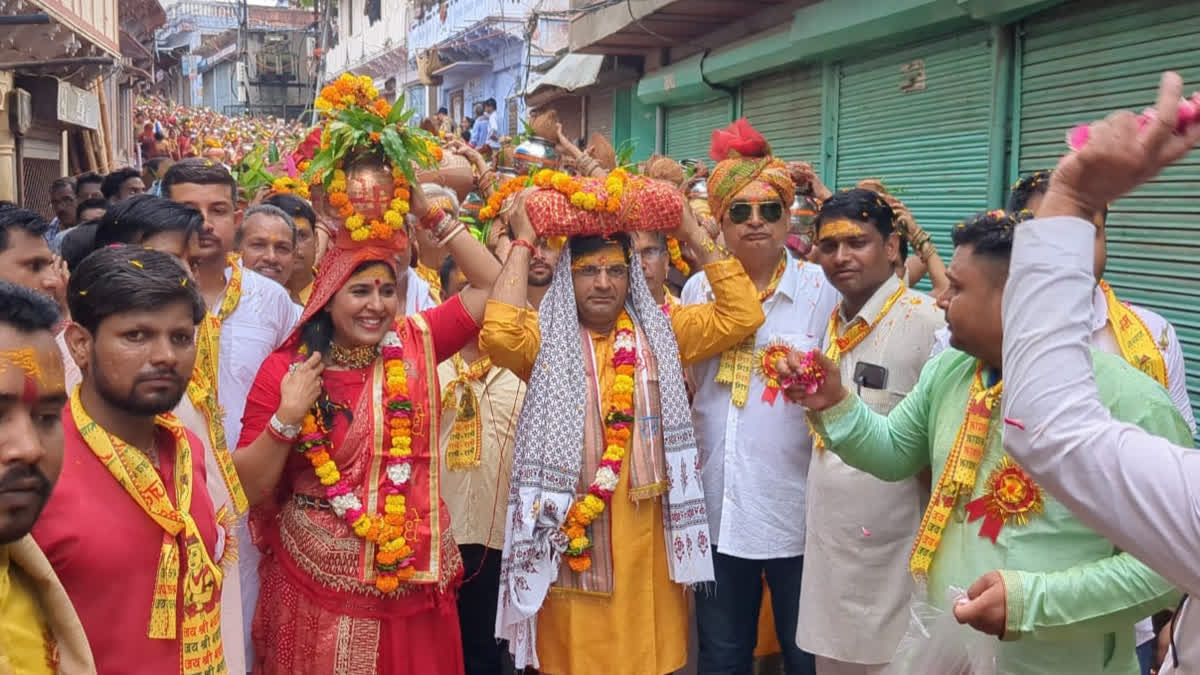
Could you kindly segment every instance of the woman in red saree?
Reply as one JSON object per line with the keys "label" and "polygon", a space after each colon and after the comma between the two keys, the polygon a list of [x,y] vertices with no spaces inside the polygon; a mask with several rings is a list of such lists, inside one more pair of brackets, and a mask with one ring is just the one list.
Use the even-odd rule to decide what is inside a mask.
{"label": "woman in red saree", "polygon": [[[334,246],[322,261],[299,326],[291,338],[263,363],[248,398],[235,462],[252,505],[250,526],[263,556],[260,566],[261,590],[253,623],[254,673],[320,674],[349,673],[460,675],[463,669],[455,596],[462,565],[439,494],[438,430],[441,405],[435,366],[476,337],[487,294],[500,266],[475,239],[436,216],[425,218],[458,260],[466,261],[478,286],[418,315],[397,317],[396,251],[403,247],[403,231],[391,240],[353,241],[341,227]],[[413,199],[414,216],[428,208],[419,196]]]}

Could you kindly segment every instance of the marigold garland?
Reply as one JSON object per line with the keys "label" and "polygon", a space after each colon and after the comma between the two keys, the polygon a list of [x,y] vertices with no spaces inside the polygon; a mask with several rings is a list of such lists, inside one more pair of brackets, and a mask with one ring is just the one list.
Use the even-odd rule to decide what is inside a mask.
{"label": "marigold garland", "polygon": [[616,373],[604,417],[604,437],[605,449],[593,480],[585,497],[572,505],[562,528],[569,541],[565,554],[569,567],[576,572],[586,572],[591,566],[591,541],[586,530],[604,511],[617,487],[628,442],[631,437],[634,418],[634,372],[636,361],[636,345],[633,323],[627,312],[622,311],[616,322],[614,329],[612,365]]}
{"label": "marigold garland", "polygon": [[605,178],[603,191],[596,192],[593,185],[585,185],[565,172],[543,169],[533,174],[532,179],[528,177],[518,177],[507,180],[489,197],[487,203],[480,211],[480,218],[485,221],[494,219],[507,198],[531,185],[545,189],[553,189],[567,197],[573,207],[587,211],[604,211],[615,214],[619,212],[628,175],[624,170],[617,168]]}
{"label": "marigold garland", "polygon": [[359,242],[372,238],[385,241],[391,239],[395,233],[402,230],[404,226],[404,217],[411,210],[409,184],[401,170],[392,167],[393,185],[393,197],[381,220],[372,219],[368,222],[353,206],[346,191],[347,187],[345,170],[335,169],[328,193],[328,201],[331,207],[335,208],[343,219],[353,241]]}
{"label": "marigold garland", "polygon": [[310,194],[309,185],[304,181],[285,176],[273,179],[272,184],[272,192],[279,194],[294,194],[305,199],[310,199]]}
{"label": "marigold garland", "polygon": [[348,484],[331,456],[331,441],[322,417],[316,407],[305,416],[297,449],[310,461],[319,480],[324,487],[333,512],[348,523],[357,536],[376,545],[375,564],[376,573],[375,588],[383,593],[391,593],[415,573],[413,548],[403,536],[407,510],[405,491],[409,486],[412,475],[412,403],[408,396],[407,375],[402,345],[395,331],[389,331],[381,343],[381,356],[384,360],[385,385],[384,390],[387,445],[387,457],[383,466],[386,479],[379,492],[384,495],[384,512],[382,516],[367,513],[353,487]]}
{"label": "marigold garland", "polygon": [[676,238],[667,236],[667,248],[671,264],[681,273],[685,276],[690,275],[690,265],[683,259],[680,244]]}

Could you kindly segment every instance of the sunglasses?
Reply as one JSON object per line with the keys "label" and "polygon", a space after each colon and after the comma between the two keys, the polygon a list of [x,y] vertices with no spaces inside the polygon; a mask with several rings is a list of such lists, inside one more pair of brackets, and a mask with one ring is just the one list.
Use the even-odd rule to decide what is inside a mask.
{"label": "sunglasses", "polygon": [[733,204],[729,209],[729,217],[733,224],[741,224],[747,222],[756,210],[761,220],[767,223],[776,223],[783,217],[784,211],[783,204],[777,201],[769,202],[741,202]]}

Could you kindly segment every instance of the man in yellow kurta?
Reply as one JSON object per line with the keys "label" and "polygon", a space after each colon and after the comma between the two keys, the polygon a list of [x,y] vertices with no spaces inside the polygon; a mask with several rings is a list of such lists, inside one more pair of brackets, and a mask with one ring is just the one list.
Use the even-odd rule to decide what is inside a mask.
{"label": "man in yellow kurta", "polygon": [[30,289],[0,280],[0,399],[3,410],[0,420],[0,500],[0,674],[96,673],[95,665],[81,623],[51,565],[29,533],[49,497],[63,464],[63,433],[61,417],[66,394],[62,359],[52,331],[60,316],[52,299]]}
{"label": "man in yellow kurta", "polygon": [[497,618],[497,636],[508,640],[518,668],[531,664],[550,674],[657,675],[682,668],[687,661],[688,604],[684,585],[712,580],[711,546],[681,365],[712,357],[752,334],[764,319],[754,286],[740,264],[710,239],[680,199],[677,212],[664,215],[683,222],[675,234],[699,253],[714,290],[714,303],[677,309],[668,317],[649,292],[626,234],[569,238],[539,312],[526,308],[526,279],[535,231],[521,203],[512,217],[516,240],[487,308],[479,343],[494,361],[530,382],[518,427]]}

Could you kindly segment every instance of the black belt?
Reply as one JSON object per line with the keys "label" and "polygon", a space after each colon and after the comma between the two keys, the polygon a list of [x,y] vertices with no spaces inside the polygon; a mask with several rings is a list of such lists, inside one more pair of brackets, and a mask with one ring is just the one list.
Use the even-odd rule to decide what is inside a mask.
{"label": "black belt", "polygon": [[331,504],[328,500],[314,497],[308,495],[294,494],[293,499],[294,503],[301,509],[328,510],[332,510]]}

